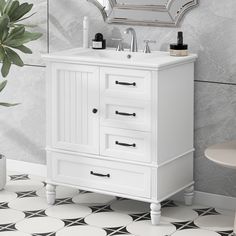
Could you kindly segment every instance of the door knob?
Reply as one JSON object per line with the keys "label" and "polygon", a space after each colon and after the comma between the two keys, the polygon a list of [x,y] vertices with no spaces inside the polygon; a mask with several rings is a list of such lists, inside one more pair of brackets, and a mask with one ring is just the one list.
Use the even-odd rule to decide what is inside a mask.
{"label": "door knob", "polygon": [[94,108],[92,112],[95,114],[98,112],[98,109]]}

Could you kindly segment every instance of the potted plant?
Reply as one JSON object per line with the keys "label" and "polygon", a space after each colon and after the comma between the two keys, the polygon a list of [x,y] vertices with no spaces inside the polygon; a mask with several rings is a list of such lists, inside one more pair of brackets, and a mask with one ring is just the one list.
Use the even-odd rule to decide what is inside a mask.
{"label": "potted plant", "polygon": [[[42,35],[41,33],[33,32],[28,31],[27,29],[29,26],[23,23],[23,21],[33,16],[36,13],[29,14],[33,7],[33,5],[26,2],[21,3],[17,0],[0,0],[0,60],[2,64],[1,70],[1,74],[4,79],[8,75],[12,64],[18,66],[23,67],[24,63],[18,53],[32,54],[32,52],[29,48],[24,45],[27,43],[39,39]],[[0,154],[0,190],[4,188],[6,181],[6,160],[4,156]],[[18,105],[18,103],[12,104],[13,103],[0,102],[0,106],[9,107]],[[5,81],[0,82],[0,93],[4,90],[7,84],[7,80],[3,80]]]}

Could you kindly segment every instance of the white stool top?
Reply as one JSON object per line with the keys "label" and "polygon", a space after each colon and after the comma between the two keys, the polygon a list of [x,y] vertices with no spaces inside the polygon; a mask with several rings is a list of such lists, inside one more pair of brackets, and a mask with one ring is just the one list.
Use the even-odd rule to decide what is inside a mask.
{"label": "white stool top", "polygon": [[220,165],[230,168],[236,169],[236,140],[230,142],[214,145],[206,149],[205,154],[206,157],[210,160]]}

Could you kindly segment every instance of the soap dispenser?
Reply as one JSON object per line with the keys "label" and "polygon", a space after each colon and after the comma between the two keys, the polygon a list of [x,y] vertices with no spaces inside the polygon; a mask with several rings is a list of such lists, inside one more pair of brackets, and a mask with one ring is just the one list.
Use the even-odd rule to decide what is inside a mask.
{"label": "soap dispenser", "polygon": [[99,50],[102,49],[106,49],[106,40],[104,39],[102,34],[101,33],[97,33],[95,36],[95,37],[92,42],[92,48],[95,49]]}
{"label": "soap dispenser", "polygon": [[183,43],[183,32],[179,31],[181,32],[178,32],[177,40],[177,44],[170,44],[170,55],[173,56],[188,56],[188,45]]}

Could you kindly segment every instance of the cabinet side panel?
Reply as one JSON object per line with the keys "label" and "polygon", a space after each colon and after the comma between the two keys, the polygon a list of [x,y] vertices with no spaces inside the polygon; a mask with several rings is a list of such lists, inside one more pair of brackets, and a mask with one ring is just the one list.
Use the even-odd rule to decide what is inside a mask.
{"label": "cabinet side panel", "polygon": [[157,199],[161,201],[164,199],[168,198],[178,192],[182,190],[189,185],[193,183],[193,153],[190,153],[178,159],[165,165],[158,168],[157,175]]}
{"label": "cabinet side panel", "polygon": [[194,109],[193,105],[194,95],[194,63],[190,63],[165,70],[159,72],[158,79],[158,162],[159,164],[167,162],[170,160],[183,155],[193,150],[193,123]]}

